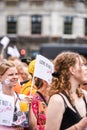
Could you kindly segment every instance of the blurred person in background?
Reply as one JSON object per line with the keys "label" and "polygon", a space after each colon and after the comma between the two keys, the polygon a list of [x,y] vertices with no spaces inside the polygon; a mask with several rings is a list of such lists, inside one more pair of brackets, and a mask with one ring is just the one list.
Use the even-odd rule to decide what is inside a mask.
{"label": "blurred person in background", "polygon": [[28,79],[28,75],[27,68],[28,67],[26,63],[24,63],[17,57],[12,57],[12,56],[8,58],[8,60],[13,62],[15,65],[17,69],[18,73],[18,82],[14,88],[13,88],[15,92],[20,93],[22,87],[21,82],[23,82],[23,81]]}
{"label": "blurred person in background", "polygon": [[[53,62],[54,64],[54,70],[52,84],[50,85],[49,96],[50,97],[48,106],[47,111],[46,129],[45,130],[84,130],[86,126],[87,129],[87,118],[85,118],[87,113],[87,92],[80,89],[79,90],[79,85],[87,82],[87,61],[82,58],[82,56],[77,53],[73,52],[62,52],[55,58]],[[85,120],[85,123],[82,122]],[[78,121],[82,120],[81,121],[81,122]]]}
{"label": "blurred person in background", "polygon": [[[29,63],[28,68],[29,77],[26,79],[28,79],[26,83],[23,84],[20,92],[21,94],[30,95],[30,90],[32,95],[33,94],[36,92],[36,88],[32,83],[33,76],[35,67],[36,59],[33,60]],[[31,89],[32,86],[32,91]]]}
{"label": "blurred person in background", "polygon": [[45,129],[46,117],[46,111],[48,103],[48,89],[49,87],[47,81],[44,80],[36,77],[33,77],[34,72],[35,68],[36,59],[35,59],[31,61],[28,67],[28,71],[31,76],[31,80],[25,84],[24,85],[21,90],[21,93],[28,95],[30,95],[32,84],[32,78],[34,78],[33,81],[34,79],[33,83],[34,81],[33,85],[32,94],[31,92],[32,97],[31,106],[34,114],[36,118],[37,126],[37,130],[43,130]]}

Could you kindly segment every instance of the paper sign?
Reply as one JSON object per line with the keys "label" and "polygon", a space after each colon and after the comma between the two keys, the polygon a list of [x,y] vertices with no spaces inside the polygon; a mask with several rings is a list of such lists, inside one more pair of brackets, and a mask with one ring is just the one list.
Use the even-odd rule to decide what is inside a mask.
{"label": "paper sign", "polygon": [[14,48],[13,48],[9,46],[7,50],[7,54],[12,55],[10,56],[15,56],[14,52]]}
{"label": "paper sign", "polygon": [[10,41],[10,39],[9,38],[5,36],[5,37],[2,38],[0,42],[2,44],[4,49],[5,49]]}
{"label": "paper sign", "polygon": [[14,48],[9,46],[7,50],[7,54],[8,54],[14,57],[20,57],[20,55],[16,46],[14,46]]}
{"label": "paper sign", "polygon": [[16,57],[20,57],[20,54],[16,46],[14,46],[14,52]]}
{"label": "paper sign", "polygon": [[2,125],[11,126],[13,121],[14,105],[14,98],[10,96],[4,95],[3,97],[3,94],[0,94],[0,125]]}
{"label": "paper sign", "polygon": [[34,77],[37,77],[42,79],[48,82],[48,84],[50,84],[52,79],[52,74],[54,71],[54,66],[52,62],[48,59],[45,57],[41,55],[37,55],[36,60],[35,69],[34,73]]}

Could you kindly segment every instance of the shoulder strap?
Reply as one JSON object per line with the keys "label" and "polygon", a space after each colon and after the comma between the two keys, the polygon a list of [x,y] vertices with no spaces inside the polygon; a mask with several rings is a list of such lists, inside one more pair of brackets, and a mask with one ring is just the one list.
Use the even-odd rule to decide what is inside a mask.
{"label": "shoulder strap", "polygon": [[72,104],[70,99],[66,92],[63,92],[63,93],[66,97],[73,108],[80,117],[81,117],[80,113],[79,112],[75,106],[76,105]]}
{"label": "shoulder strap", "polygon": [[63,99],[65,108],[67,107],[67,104],[62,94],[59,94],[62,98]]}
{"label": "shoulder strap", "polygon": [[46,105],[48,106],[48,104],[46,100],[42,94],[38,91],[36,93],[40,96]]}
{"label": "shoulder strap", "polygon": [[21,102],[21,100],[18,93],[16,92],[15,92],[17,96],[17,97]]}
{"label": "shoulder strap", "polygon": [[83,98],[83,99],[85,103],[86,109],[86,114],[87,112],[87,103],[84,95]]}

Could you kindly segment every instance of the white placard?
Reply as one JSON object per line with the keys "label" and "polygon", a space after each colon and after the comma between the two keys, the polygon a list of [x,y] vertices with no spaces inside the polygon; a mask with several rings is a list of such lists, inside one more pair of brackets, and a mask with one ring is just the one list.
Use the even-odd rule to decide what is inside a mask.
{"label": "white placard", "polygon": [[15,56],[14,50],[15,49],[9,46],[7,50],[7,54],[12,55],[10,56]]}
{"label": "white placard", "polygon": [[14,57],[20,57],[19,51],[18,50],[16,46],[14,46],[14,48],[10,46],[9,46],[7,50],[7,54],[8,54]]}
{"label": "white placard", "polygon": [[41,55],[37,55],[36,60],[35,68],[34,73],[34,77],[37,77],[42,79],[48,82],[48,84],[50,84],[52,79],[52,74],[54,71],[54,66],[52,62],[48,59],[45,57]]}
{"label": "white placard", "polygon": [[0,93],[0,125],[2,125],[11,126],[13,121],[14,105],[14,97],[13,97],[6,95],[2,96],[4,95]]}
{"label": "white placard", "polygon": [[20,54],[16,46],[14,46],[14,52],[16,57],[20,57]]}
{"label": "white placard", "polygon": [[10,41],[10,39],[6,36],[2,38],[0,42],[3,46],[4,50],[6,48]]}

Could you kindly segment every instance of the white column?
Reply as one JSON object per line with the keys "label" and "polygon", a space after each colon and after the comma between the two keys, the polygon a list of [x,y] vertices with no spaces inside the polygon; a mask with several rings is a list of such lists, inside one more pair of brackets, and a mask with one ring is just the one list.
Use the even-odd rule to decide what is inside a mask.
{"label": "white column", "polygon": [[0,36],[6,35],[7,26],[6,25],[6,19],[5,15],[0,15]]}
{"label": "white column", "polygon": [[58,29],[57,27],[58,35],[61,36],[62,36],[64,32],[63,33],[64,27],[64,17],[63,17],[61,15],[57,16],[58,18],[57,25],[58,23]]}
{"label": "white column", "polygon": [[84,36],[84,19],[79,17],[75,17],[77,18],[74,18],[73,30],[73,34],[78,37],[79,36]]}
{"label": "white column", "polygon": [[18,35],[21,36],[29,36],[30,32],[30,29],[29,22],[30,24],[29,17],[30,16],[26,15],[24,16],[19,16],[18,21]]}
{"label": "white column", "polygon": [[51,33],[52,36],[58,36],[62,35],[63,31],[62,27],[63,29],[63,19],[57,12],[53,12],[52,15],[51,20],[51,24],[52,28]]}
{"label": "white column", "polygon": [[49,36],[50,34],[51,29],[50,22],[51,22],[50,19],[50,15],[43,15],[42,24],[42,35],[43,35],[47,36],[45,35]]}
{"label": "white column", "polygon": [[54,12],[52,14],[51,21],[52,25],[52,29],[51,32],[52,30],[51,35],[53,36],[58,35],[58,19],[57,14],[58,13]]}

